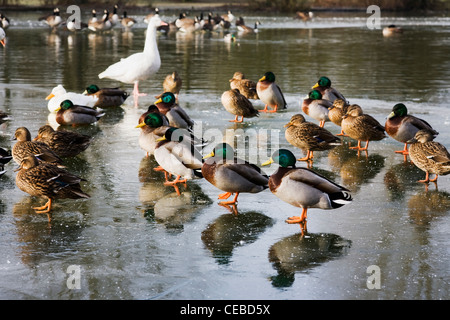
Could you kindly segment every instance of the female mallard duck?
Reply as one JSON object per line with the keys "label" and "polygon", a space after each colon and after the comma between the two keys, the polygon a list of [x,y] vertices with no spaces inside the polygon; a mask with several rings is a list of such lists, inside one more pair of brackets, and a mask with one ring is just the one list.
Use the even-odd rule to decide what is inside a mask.
{"label": "female mallard duck", "polygon": [[92,139],[88,136],[76,132],[68,131],[56,131],[49,125],[45,125],[39,128],[38,133],[34,141],[38,141],[44,143],[60,157],[73,157],[86,150],[90,144]]}
{"label": "female mallard duck", "polygon": [[246,97],[248,99],[252,99],[256,100],[259,99],[258,96],[256,88],[257,84],[253,81],[249,79],[246,79],[244,74],[243,73],[238,71],[234,73],[233,77],[229,80],[231,89],[238,89],[240,93]]}
{"label": "female mallard duck", "polygon": [[343,94],[331,86],[331,81],[328,77],[322,76],[312,88],[313,89],[318,90],[322,95],[323,99],[329,100],[329,101],[333,102],[337,99],[341,99],[345,101],[347,101],[346,100]]}
{"label": "female mallard duck", "polygon": [[6,164],[12,159],[11,152],[6,150],[2,148],[0,148],[0,176],[1,176],[6,172],[4,169],[4,165]]}
{"label": "female mallard duck", "polygon": [[122,105],[129,96],[127,92],[118,88],[104,88],[100,89],[97,85],[93,84],[86,88],[83,94],[97,98],[96,104],[95,102],[94,107],[102,108],[109,107],[117,107]]}
{"label": "female mallard duck", "polygon": [[[171,174],[176,175],[176,179],[173,181],[167,181],[166,179],[165,185],[175,185],[178,183],[184,183],[189,179],[202,178],[201,171],[203,162],[201,153],[196,149],[191,141],[185,141],[185,130],[179,128],[169,127],[162,138],[157,139],[158,142],[155,148],[154,155],[155,159],[162,169]],[[183,180],[179,180],[183,177]]]}
{"label": "female mallard duck", "polygon": [[60,104],[60,108],[56,110],[56,122],[61,125],[73,125],[71,126],[80,125],[86,125],[96,123],[99,119],[105,115],[105,113],[101,111],[91,108],[87,106],[78,105],[74,105],[71,100],[65,100]]}
{"label": "female mallard duck", "polygon": [[12,155],[15,162],[20,165],[23,159],[29,155],[38,156],[40,160],[51,163],[56,164],[61,164],[62,162],[61,158],[44,143],[36,141],[32,141],[31,134],[29,130],[25,127],[18,127],[15,132],[14,139],[17,140],[12,149]]}
{"label": "female mallard duck", "polygon": [[[274,73],[269,71],[264,74],[259,80],[256,87],[257,93],[260,100],[265,104],[265,108],[261,112],[275,112],[278,110],[287,108],[287,104],[283,93],[281,89],[275,82],[275,77]],[[268,111],[268,106],[269,106],[274,110]]]}
{"label": "female mallard duck", "polygon": [[[181,89],[182,84],[182,80],[178,72],[177,71],[173,71],[172,73],[167,75],[164,80],[163,83],[163,92],[170,92],[174,94],[177,101],[178,99],[179,93]],[[160,96],[156,96],[156,98],[161,98],[162,95],[158,95]]]}
{"label": "female mallard duck", "polygon": [[248,193],[258,193],[268,188],[268,176],[257,166],[241,159],[235,157],[233,148],[228,143],[221,143],[216,146],[212,152],[204,157],[205,161],[202,167],[202,174],[205,179],[220,190],[225,191],[225,193],[219,195],[219,199],[228,199],[231,195],[235,193],[235,198],[231,201],[223,201],[218,204],[225,205],[233,205],[237,203],[238,195],[243,192]]}
{"label": "female mallard duck", "polygon": [[[447,149],[443,145],[438,142],[433,141],[435,134],[431,131],[422,129],[415,134],[414,138],[408,141],[411,145],[409,151],[409,155],[413,163],[420,169],[426,172],[426,176],[424,180],[419,180],[419,182],[427,183],[430,182],[437,182],[438,175],[445,175],[450,174],[450,155]],[[435,174],[435,179],[429,179],[429,174]]]}
{"label": "female mallard duck", "polygon": [[303,161],[312,161],[314,151],[323,151],[331,149],[340,144],[340,139],[327,130],[313,123],[305,121],[304,115],[298,114],[293,116],[292,116],[290,120],[284,127],[286,127],[285,136],[286,140],[292,145],[303,150],[307,151],[306,157],[296,160]]}
{"label": "female mallard duck", "polygon": [[400,153],[404,155],[408,155],[408,145],[407,141],[413,139],[415,135],[418,131],[423,129],[428,130],[434,135],[438,135],[438,132],[433,129],[429,123],[423,120],[412,115],[408,114],[407,107],[403,103],[399,103],[393,106],[392,112],[388,115],[387,120],[385,124],[385,129],[387,134],[394,139],[400,142],[404,143],[404,150],[395,151],[396,153]]}
{"label": "female mallard duck", "polygon": [[161,113],[166,116],[169,121],[170,126],[181,128],[192,129],[194,122],[185,111],[185,110],[176,103],[176,99],[174,94],[170,92],[164,92],[159,99],[154,102],[154,103],[158,108]]}
{"label": "female mallard duck", "polygon": [[263,163],[262,166],[268,165],[274,162],[279,164],[277,171],[270,176],[269,185],[271,192],[284,201],[294,206],[303,208],[301,216],[296,216],[288,218],[285,222],[292,223],[298,223],[302,224],[306,222],[308,208],[335,209],[340,207],[352,201],[352,197],[347,189],[337,184],[309,169],[305,168],[295,168],[296,159],[290,150],[281,149],[274,152],[272,156],[268,161]]}
{"label": "female mallard duck", "polygon": [[[386,138],[385,131],[384,127],[374,118],[368,114],[364,114],[360,106],[355,104],[349,106],[347,112],[344,116],[341,125],[343,130],[349,137],[358,141],[357,147],[349,147],[352,149],[356,149],[359,151],[367,151],[369,145],[369,141],[378,141]],[[364,148],[361,147],[361,141],[366,141],[366,144]]]}
{"label": "female mallard duck", "polygon": [[65,100],[71,100],[74,104],[86,106],[90,107],[94,107],[97,102],[98,98],[95,96],[90,96],[78,93],[71,92],[67,92],[65,88],[61,84],[52,89],[51,93],[45,98],[48,100],[48,110],[53,113],[57,111],[60,107],[61,103]]}
{"label": "female mallard duck", "polygon": [[169,125],[168,121],[165,116],[161,114],[156,106],[151,105],[145,113],[140,116],[138,124],[136,127],[141,129],[138,142],[140,147],[145,151],[147,157],[154,154],[155,149],[157,144],[157,139],[162,138],[167,130]]}
{"label": "female mallard duck", "polygon": [[47,213],[50,221],[51,219],[50,213],[53,200],[67,198],[72,199],[87,198],[91,197],[87,193],[83,192],[79,183],[85,180],[63,169],[48,163],[39,162],[35,156],[28,156],[21,161],[16,178],[16,184],[20,190],[24,191],[32,196],[48,198],[47,202],[44,206],[32,208],[38,213]]}
{"label": "female mallard duck", "polygon": [[[332,106],[327,109],[329,109],[328,116],[331,122],[341,127],[341,125],[343,116],[347,113],[348,105],[345,100],[341,99],[335,99]],[[341,132],[336,135],[341,136],[345,136],[345,132],[341,128]]]}
{"label": "female mallard duck", "polygon": [[[258,110],[254,108],[252,104],[245,96],[240,93],[238,89],[231,89],[226,91],[222,94],[221,99],[222,104],[229,113],[235,115],[235,119],[229,122],[243,122],[244,117],[249,118],[260,116]],[[239,115],[241,118],[241,120],[238,120]]]}
{"label": "female mallard duck", "polygon": [[307,98],[303,100],[302,105],[302,111],[307,115],[314,119],[319,121],[319,127],[323,127],[325,123],[330,120],[328,115],[329,109],[332,105],[332,102],[328,100],[322,98],[322,94],[317,90],[313,90],[309,93]]}

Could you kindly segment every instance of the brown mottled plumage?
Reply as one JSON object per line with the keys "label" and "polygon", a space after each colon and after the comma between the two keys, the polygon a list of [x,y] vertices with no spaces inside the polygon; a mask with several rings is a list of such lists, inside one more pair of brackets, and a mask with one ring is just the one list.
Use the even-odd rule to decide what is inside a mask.
{"label": "brown mottled plumage", "polygon": [[[341,125],[343,116],[347,113],[348,105],[345,100],[341,99],[336,99],[331,107],[328,108],[328,116],[331,122],[341,127]],[[336,135],[341,136],[345,136],[345,132],[341,128],[341,132]]]}
{"label": "brown mottled plumage", "polygon": [[256,100],[259,99],[256,89],[256,82],[255,82],[251,80],[247,79],[243,73],[238,71],[234,73],[233,77],[229,80],[231,89],[238,89],[240,93],[246,97],[248,99],[252,99]]}
{"label": "brown mottled plumage", "polygon": [[49,125],[43,125],[38,131],[38,133],[34,141],[42,142],[48,145],[50,149],[54,151],[59,157],[73,157],[77,155],[87,149],[91,142],[91,137],[76,132],[68,131],[56,131]]}
{"label": "brown mottled plumage", "polygon": [[[436,182],[439,175],[445,175],[450,174],[450,154],[443,144],[433,141],[435,134],[428,130],[420,130],[415,134],[414,138],[407,142],[412,144],[409,149],[409,155],[413,163],[420,169],[426,172],[426,176],[424,180],[419,180],[419,182],[429,183],[430,182]],[[435,174],[435,179],[429,179],[429,174]]]}
{"label": "brown mottled plumage", "polygon": [[33,196],[42,197],[48,199],[47,203],[41,207],[34,207],[37,213],[47,213],[50,221],[51,219],[50,213],[53,199],[69,198],[70,199],[89,198],[90,196],[81,190],[80,182],[85,180],[73,174],[66,170],[51,164],[38,161],[36,157],[32,156],[28,156],[22,160],[21,164],[16,176],[16,184],[19,189]]}
{"label": "brown mottled plumage", "polygon": [[[260,116],[258,110],[254,108],[251,102],[243,95],[242,95],[238,89],[232,89],[226,91],[222,94],[221,99],[222,104],[229,113],[235,115],[235,119],[229,121],[232,122],[243,122],[244,117],[249,118]],[[239,115],[241,117],[240,121],[238,119]]]}
{"label": "brown mottled plumage", "polygon": [[62,160],[55,152],[51,150],[49,146],[44,143],[36,141],[32,141],[30,131],[25,127],[18,127],[15,132],[14,139],[18,141],[15,144],[12,149],[12,155],[15,162],[20,165],[24,158],[30,155],[38,156],[40,160],[56,164],[61,164]]}
{"label": "brown mottled plumage", "polygon": [[[163,83],[163,92],[170,92],[174,94],[176,98],[177,99],[178,99],[180,90],[181,90],[182,84],[182,80],[180,76],[177,71],[173,71],[172,73],[167,75],[164,80]],[[160,96],[155,97],[160,99]]]}

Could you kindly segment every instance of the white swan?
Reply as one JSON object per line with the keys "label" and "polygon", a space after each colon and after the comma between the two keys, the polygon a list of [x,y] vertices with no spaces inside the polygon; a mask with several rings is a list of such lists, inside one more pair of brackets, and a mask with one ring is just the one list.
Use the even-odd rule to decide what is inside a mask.
{"label": "white swan", "polygon": [[6,46],[6,42],[5,41],[6,35],[4,30],[0,27],[0,43],[4,46]]}
{"label": "white swan", "polygon": [[156,73],[160,69],[161,61],[157,45],[156,32],[157,27],[163,25],[168,25],[160,19],[159,15],[155,15],[150,20],[148,25],[144,48],[143,52],[139,52],[122,59],[118,62],[109,66],[106,70],[99,74],[99,79],[107,78],[130,84],[134,82],[134,88],[133,93],[135,105],[136,107],[138,103],[138,97],[146,94],[139,93],[138,85],[140,80],[145,80]]}
{"label": "white swan", "polygon": [[71,100],[75,105],[79,105],[93,107],[99,98],[95,96],[89,96],[82,94],[71,92],[67,92],[62,85],[58,85],[52,89],[52,92],[45,99],[50,101],[48,103],[48,108],[51,113],[54,113],[59,108],[62,101],[67,100]]}

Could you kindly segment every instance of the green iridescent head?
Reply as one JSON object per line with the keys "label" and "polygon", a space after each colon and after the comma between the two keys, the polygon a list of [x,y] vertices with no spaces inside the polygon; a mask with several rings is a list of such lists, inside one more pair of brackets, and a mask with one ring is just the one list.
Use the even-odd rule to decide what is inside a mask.
{"label": "green iridescent head", "polygon": [[93,94],[99,91],[100,90],[98,86],[94,84],[91,85],[86,88],[86,92],[89,94]]}
{"label": "green iridescent head", "polygon": [[315,100],[319,100],[322,99],[322,94],[317,90],[312,90],[308,95],[309,99]]}
{"label": "green iridescent head", "polygon": [[328,77],[324,76],[323,76],[321,77],[320,77],[317,83],[318,86],[325,87],[331,87],[331,81]]}
{"label": "green iridescent head", "polygon": [[72,107],[74,106],[71,100],[65,100],[63,101],[62,101],[60,105],[61,109],[66,110],[67,110]]}
{"label": "green iridescent head", "polygon": [[284,149],[279,149],[273,153],[270,159],[271,160],[269,160],[262,164],[262,166],[268,165],[272,163],[276,163],[285,168],[291,166],[291,167],[295,167],[296,159],[294,155],[290,150]]}
{"label": "green iridescent head", "polygon": [[165,92],[161,97],[161,100],[162,102],[170,104],[175,103],[176,99],[173,93],[169,92]]}
{"label": "green iridescent head", "polygon": [[212,152],[204,157],[204,158],[215,157],[213,158],[226,159],[234,159],[234,150],[232,146],[226,143],[221,143],[217,145],[216,145]]}
{"label": "green iridescent head", "polygon": [[396,116],[406,116],[407,114],[407,108],[403,103],[399,103],[395,105],[394,106],[391,113],[388,116],[388,118],[392,118]]}
{"label": "green iridescent head", "polygon": [[275,82],[275,76],[273,72],[269,71],[268,72],[267,71],[259,81],[262,81]]}

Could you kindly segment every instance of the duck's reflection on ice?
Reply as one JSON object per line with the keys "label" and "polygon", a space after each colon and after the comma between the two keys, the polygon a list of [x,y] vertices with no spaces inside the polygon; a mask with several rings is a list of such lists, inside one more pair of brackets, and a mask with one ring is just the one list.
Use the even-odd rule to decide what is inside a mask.
{"label": "duck's reflection on ice", "polygon": [[212,254],[218,264],[229,264],[234,248],[254,242],[268,227],[272,226],[273,222],[271,218],[264,215],[258,212],[252,211],[241,212],[237,215],[225,214],[220,216],[205,229],[202,233],[201,238],[205,246]]}
{"label": "duck's reflection on ice", "polygon": [[309,233],[305,235],[295,234],[285,238],[271,246],[269,250],[269,260],[277,272],[276,276],[271,277],[271,282],[274,287],[287,287],[292,285],[295,279],[295,273],[309,270],[322,264],[340,257],[347,254],[352,242],[334,234],[314,233]]}

